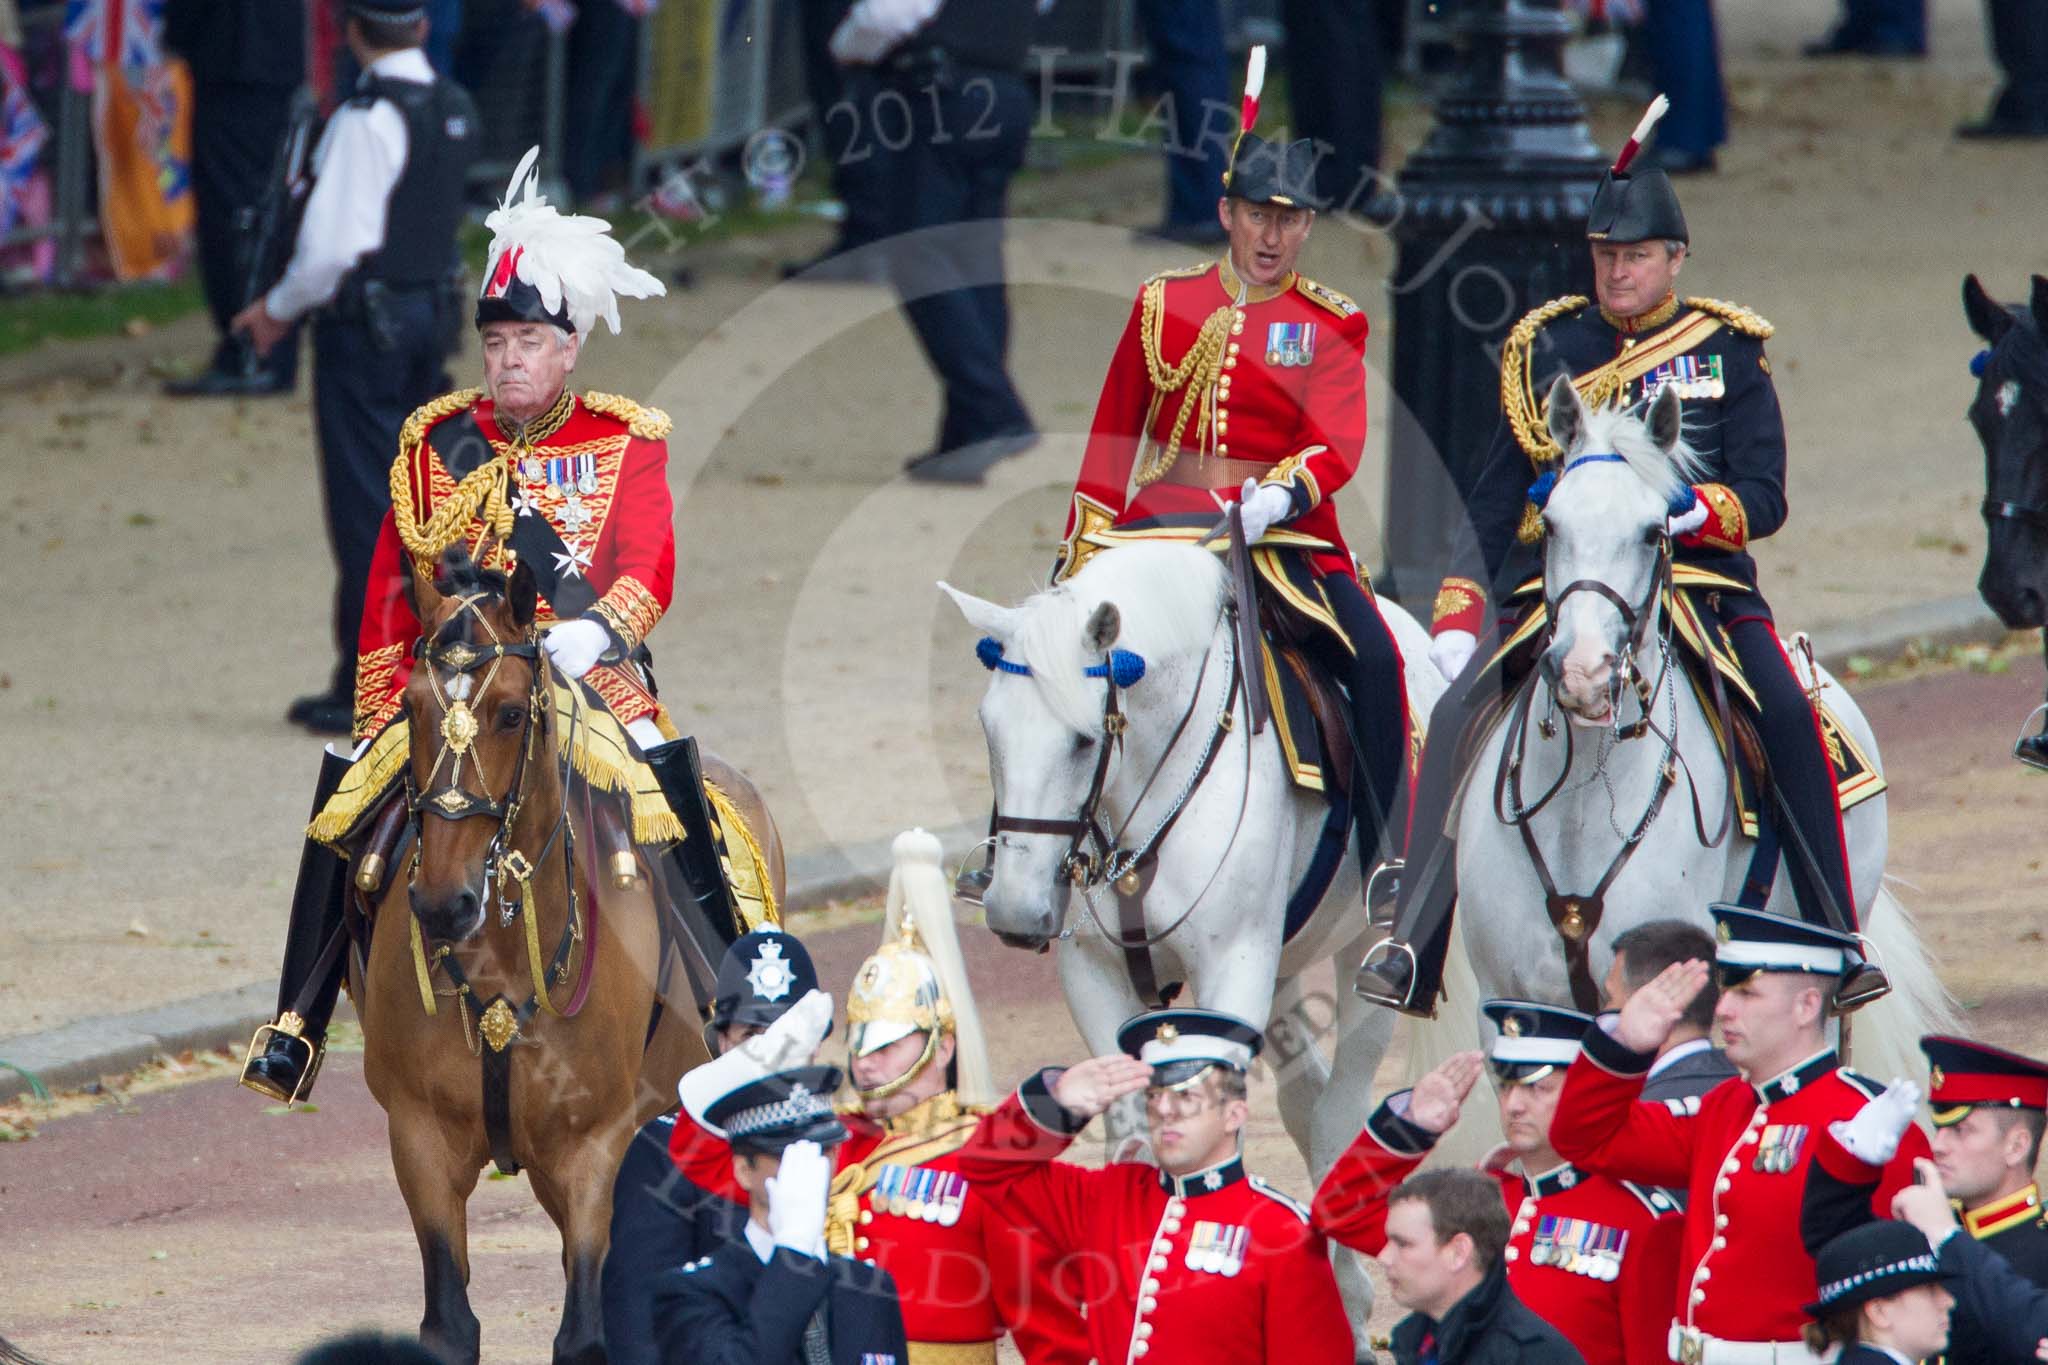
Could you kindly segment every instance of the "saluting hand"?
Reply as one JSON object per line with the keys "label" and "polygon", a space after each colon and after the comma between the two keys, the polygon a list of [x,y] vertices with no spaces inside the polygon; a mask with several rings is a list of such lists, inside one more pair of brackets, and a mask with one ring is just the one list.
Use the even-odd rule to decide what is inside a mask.
{"label": "saluting hand", "polygon": [[1671,965],[1631,995],[1621,1010],[1613,1032],[1616,1041],[1638,1053],[1654,1053],[1661,1048],[1691,1003],[1706,986],[1709,966],[1696,958]]}
{"label": "saluting hand", "polygon": [[1116,1101],[1146,1088],[1150,1082],[1152,1068],[1144,1062],[1120,1053],[1089,1059],[1066,1069],[1051,1086],[1052,1096],[1061,1107],[1078,1120],[1090,1120],[1106,1112]]}
{"label": "saluting hand", "polygon": [[1894,1218],[1910,1223],[1924,1234],[1931,1245],[1937,1248],[1957,1227],[1955,1214],[1933,1161],[1918,1157],[1914,1162],[1917,1183],[1905,1187],[1894,1196],[1890,1212]]}
{"label": "saluting hand", "polygon": [[1484,1054],[1476,1050],[1458,1052],[1420,1078],[1411,1092],[1406,1117],[1409,1122],[1432,1133],[1441,1134],[1450,1130],[1459,1118],[1462,1104],[1476,1083],[1484,1068]]}

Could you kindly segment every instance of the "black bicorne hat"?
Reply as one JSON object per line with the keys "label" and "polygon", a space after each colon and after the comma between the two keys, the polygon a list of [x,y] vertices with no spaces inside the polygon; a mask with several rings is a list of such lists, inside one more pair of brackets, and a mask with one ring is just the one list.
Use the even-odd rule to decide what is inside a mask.
{"label": "black bicorne hat", "polygon": [[493,322],[517,322],[553,324],[573,333],[576,329],[568,311],[567,295],[554,311],[547,308],[538,289],[517,276],[516,268],[522,248],[514,246],[500,253],[477,301],[474,325],[479,329]]}
{"label": "black bicorne hat", "polygon": [[743,935],[726,950],[718,972],[711,1022],[715,1029],[735,1024],[766,1028],[819,985],[815,967],[803,944],[795,936],[776,928],[765,928]]}
{"label": "black bicorne hat", "polygon": [[1814,1318],[1940,1280],[1937,1257],[1924,1234],[1911,1224],[1888,1219],[1869,1222],[1830,1240],[1816,1255],[1815,1272],[1819,1297],[1804,1310]]}
{"label": "black bicorne hat", "polygon": [[1272,204],[1316,210],[1323,206],[1316,189],[1316,166],[1318,158],[1314,142],[1308,138],[1286,143],[1266,140],[1248,131],[1238,140],[1224,183],[1227,196],[1258,204]]}
{"label": "black bicorne hat", "polygon": [[1689,234],[1676,194],[1665,171],[1652,168],[1633,173],[1630,169],[1643,144],[1668,108],[1668,101],[1661,93],[1650,105],[1599,184],[1588,212],[1588,239],[1623,244],[1655,240],[1689,242]]}
{"label": "black bicorne hat", "polygon": [[706,1109],[705,1121],[725,1132],[735,1152],[775,1155],[794,1142],[811,1141],[830,1147],[845,1139],[848,1132],[834,1110],[833,1097],[842,1083],[842,1073],[837,1067],[813,1065],[775,1073],[747,1082],[712,1102]]}

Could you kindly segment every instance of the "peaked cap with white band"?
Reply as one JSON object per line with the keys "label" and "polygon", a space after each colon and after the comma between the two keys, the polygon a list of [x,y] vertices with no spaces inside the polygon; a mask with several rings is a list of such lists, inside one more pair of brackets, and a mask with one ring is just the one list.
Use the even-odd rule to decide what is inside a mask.
{"label": "peaked cap with white band", "polygon": [[1262,1033],[1251,1024],[1226,1012],[1196,1008],[1167,1008],[1140,1014],[1126,1021],[1117,1031],[1119,1049],[1153,1068],[1153,1086],[1178,1089],[1215,1065],[1245,1073],[1263,1045]]}
{"label": "peaked cap with white band", "polygon": [[1839,977],[1858,956],[1858,941],[1851,935],[1789,917],[1732,904],[1714,903],[1708,909],[1716,924],[1716,967],[1741,972],[1784,972]]}
{"label": "peaked cap with white band", "polygon": [[1522,1082],[1547,1069],[1567,1067],[1578,1057],[1585,1032],[1593,1023],[1592,1016],[1569,1008],[1518,999],[1494,999],[1483,1003],[1482,1012],[1498,1030],[1488,1050],[1488,1062],[1497,1077]]}
{"label": "peaked cap with white band", "polygon": [[561,213],[539,193],[537,162],[540,149],[536,145],[525,154],[512,176],[503,201],[484,221],[493,235],[475,317],[478,329],[491,322],[547,322],[587,337],[599,318],[606,322],[614,336],[620,332],[617,297],[646,298],[665,295],[665,286],[654,276],[625,262],[624,247],[610,236],[610,222],[594,216]]}

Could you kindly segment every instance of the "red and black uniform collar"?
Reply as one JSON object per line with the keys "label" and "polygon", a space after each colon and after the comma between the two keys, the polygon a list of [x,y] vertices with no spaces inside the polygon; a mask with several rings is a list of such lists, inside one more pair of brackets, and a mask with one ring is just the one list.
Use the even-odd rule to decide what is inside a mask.
{"label": "red and black uniform collar", "polygon": [[1645,312],[1631,317],[1626,317],[1613,313],[1603,306],[1599,310],[1602,319],[1625,338],[1637,338],[1644,334],[1661,328],[1673,320],[1682,308],[1674,292],[1666,294],[1662,301]]}
{"label": "red and black uniform collar", "polygon": [[1963,1211],[1961,1217],[1964,1227],[1975,1240],[1986,1240],[2012,1228],[2042,1219],[2039,1187],[2031,1182],[2022,1189],[1976,1208]]}
{"label": "red and black uniform collar", "polygon": [[1234,1156],[1221,1164],[1183,1176],[1174,1176],[1162,1169],[1159,1173],[1160,1187],[1170,1195],[1185,1199],[1190,1199],[1217,1192],[1246,1178],[1246,1173],[1241,1156]]}
{"label": "red and black uniform collar", "polygon": [[1550,1197],[1572,1189],[1584,1179],[1584,1173],[1567,1161],[1539,1175],[1531,1176],[1521,1171],[1521,1178],[1530,1196],[1539,1199]]}
{"label": "red and black uniform collar", "polygon": [[1753,1087],[1762,1103],[1769,1104],[1788,1098],[1825,1077],[1838,1069],[1837,1054],[1829,1048],[1758,1086]]}

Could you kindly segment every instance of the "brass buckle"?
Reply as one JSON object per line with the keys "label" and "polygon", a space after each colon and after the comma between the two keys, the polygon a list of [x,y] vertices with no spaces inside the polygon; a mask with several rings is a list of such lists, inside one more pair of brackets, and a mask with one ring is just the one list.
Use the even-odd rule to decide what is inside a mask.
{"label": "brass buckle", "polygon": [[1680,1329],[1679,1362],[1683,1365],[1701,1365],[1705,1356],[1705,1342],[1701,1334],[1689,1329]]}
{"label": "brass buckle", "polygon": [[[276,1022],[259,1025],[252,1035],[239,1079],[241,1085],[290,1107],[300,1103],[312,1087],[324,1059],[324,1048],[303,1036],[304,1022],[296,1013],[287,1010]],[[304,1049],[305,1059],[301,1065],[299,1082],[289,1094],[250,1074],[254,1060],[266,1050],[270,1037],[284,1037]]]}
{"label": "brass buckle", "polygon": [[534,874],[534,868],[522,852],[513,848],[500,857],[500,879],[516,882],[522,882],[530,879]]}

